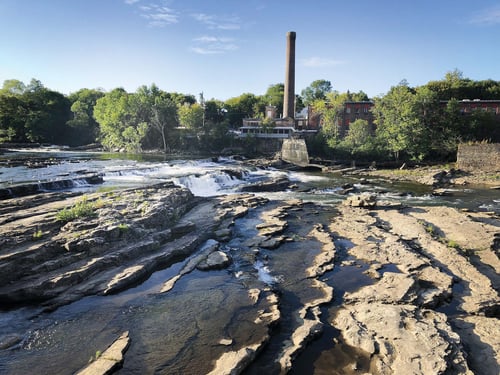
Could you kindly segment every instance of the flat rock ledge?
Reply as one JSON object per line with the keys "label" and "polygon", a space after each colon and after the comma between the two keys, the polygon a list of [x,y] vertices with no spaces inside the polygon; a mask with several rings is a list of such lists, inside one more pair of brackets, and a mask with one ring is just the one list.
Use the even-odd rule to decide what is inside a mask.
{"label": "flat rock ledge", "polygon": [[370,372],[378,374],[498,374],[500,346],[498,331],[499,304],[498,294],[500,262],[496,254],[495,241],[500,221],[486,214],[465,212],[446,207],[380,207],[370,211],[341,204],[339,215],[330,225],[330,230],[342,238],[348,239],[347,255],[355,258],[354,264],[361,263],[370,265],[366,271],[374,283],[344,294],[342,305],[334,309],[332,325],[341,332],[340,343],[356,348],[370,357]]}
{"label": "flat rock ledge", "polygon": [[445,315],[410,305],[392,305],[376,303],[361,303],[354,306],[347,306],[339,311],[334,321],[335,326],[342,330],[342,337],[348,345],[359,348],[370,355],[372,362],[378,374],[441,374],[451,371],[456,374],[473,374],[469,369],[462,350],[459,336],[450,329]]}
{"label": "flat rock ledge", "polygon": [[[248,250],[243,256],[250,263],[271,258],[276,272],[287,283],[262,286],[262,282],[250,277],[244,281],[250,303],[258,308],[253,323],[263,330],[242,346],[225,331],[215,341],[221,353],[211,361],[210,374],[238,374],[259,360],[259,355],[273,346],[273,328],[286,320],[286,337],[273,355],[275,373],[286,373],[293,369],[294,360],[329,324],[341,333],[334,345],[344,344],[365,354],[372,374],[499,374],[500,346],[498,331],[500,275],[498,252],[500,220],[494,216],[442,207],[410,207],[362,204],[341,204],[326,215],[318,206],[297,201],[270,202],[262,197],[246,194],[205,199],[195,197],[187,190],[171,184],[160,184],[151,187],[87,195],[84,200],[93,204],[93,215],[65,222],[57,220],[57,213],[82,201],[82,197],[74,194],[49,194],[0,202],[0,231],[7,234],[0,238],[0,303],[10,307],[22,303],[41,303],[48,308],[54,308],[88,295],[116,293],[140,282],[157,270],[183,258],[182,268],[161,287],[160,293],[169,293],[180,278],[193,271],[232,267],[231,258],[223,245],[232,239],[236,219],[243,217],[254,207],[259,214],[256,235],[240,245]],[[341,306],[331,306],[336,288],[328,284],[327,272],[346,264],[363,267],[371,282],[343,295]],[[130,341],[125,331],[107,350],[78,374],[108,374],[119,368]],[[282,310],[286,293],[280,294],[280,288],[296,288],[294,292],[308,297],[296,310]],[[0,338],[0,348],[11,348],[20,342],[21,336],[11,335]],[[323,307],[330,311],[330,320],[320,316]],[[279,269],[286,260],[295,267]],[[345,245],[337,246],[335,240],[345,240]]]}
{"label": "flat rock ledge", "polygon": [[77,375],[107,375],[114,372],[121,367],[124,359],[124,355],[130,343],[129,333],[126,331],[117,339],[113,343],[110,347],[109,347],[91,363],[86,367],[75,374]]}
{"label": "flat rock ledge", "polygon": [[[235,219],[246,214],[249,208],[262,204],[267,199],[249,194],[208,199],[195,198],[189,190],[170,183],[163,183],[145,188],[132,189],[90,194],[84,196],[60,194],[11,199],[0,202],[0,232],[5,234],[0,238],[0,303],[9,306],[20,304],[43,304],[48,309],[53,309],[81,298],[86,295],[113,294],[125,289],[145,279],[155,271],[167,266],[176,260],[188,257],[210,238],[217,237],[216,233],[230,234]],[[207,254],[198,267],[206,269],[226,267],[230,261],[226,254],[214,250]],[[75,218],[66,222],[60,219],[62,210],[68,211],[83,205],[90,208],[89,216]]]}

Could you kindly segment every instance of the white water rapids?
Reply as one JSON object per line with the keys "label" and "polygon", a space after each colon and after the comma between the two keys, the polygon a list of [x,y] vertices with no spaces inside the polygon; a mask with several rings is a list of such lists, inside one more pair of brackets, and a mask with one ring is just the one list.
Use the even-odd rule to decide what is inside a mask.
{"label": "white water rapids", "polygon": [[[0,155],[0,189],[6,189],[19,184],[26,184],[51,182],[55,191],[65,190],[88,191],[145,186],[160,182],[170,181],[187,188],[195,195],[205,197],[225,194],[238,193],[242,187],[262,182],[285,178],[297,188],[283,191],[258,193],[270,198],[281,199],[295,198],[327,204],[335,204],[345,199],[342,187],[346,184],[351,184],[357,192],[368,191],[377,192],[379,199],[417,205],[428,205],[443,204],[458,207],[500,212],[500,201],[497,193],[493,191],[459,188],[454,190],[452,196],[442,197],[433,196],[429,187],[413,183],[394,183],[379,179],[370,179],[369,184],[360,184],[357,177],[342,176],[338,174],[278,170],[271,168],[258,168],[247,164],[243,161],[227,158],[184,160],[165,160],[163,156],[155,156],[78,152],[51,150],[18,150]],[[90,185],[80,178],[86,174],[95,174],[103,177],[103,184]],[[71,184],[60,183],[69,180]]]}

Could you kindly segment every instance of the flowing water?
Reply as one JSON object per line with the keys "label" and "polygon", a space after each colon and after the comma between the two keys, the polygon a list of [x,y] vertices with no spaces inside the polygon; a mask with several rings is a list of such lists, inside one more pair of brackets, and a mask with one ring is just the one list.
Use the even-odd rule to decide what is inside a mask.
{"label": "flowing water", "polygon": [[[12,310],[0,310],[0,374],[70,374],[79,369],[106,347],[124,331],[129,331],[132,343],[127,353],[121,374],[204,374],[212,368],[211,360],[218,357],[232,346],[250,345],[266,334],[263,327],[254,323],[258,311],[269,307],[263,299],[255,305],[247,292],[252,288],[280,291],[280,309],[291,314],[304,302],[317,297],[318,291],[305,280],[303,259],[314,256],[314,251],[297,243],[289,245],[286,253],[263,251],[257,252],[245,244],[257,234],[255,227],[260,221],[258,208],[237,221],[233,239],[222,248],[233,257],[233,263],[227,270],[206,272],[195,270],[182,277],[168,294],[159,292],[165,282],[180,272],[190,259],[183,260],[155,273],[142,284],[112,296],[90,296],[51,312],[43,312],[35,307],[25,307]],[[433,197],[428,187],[407,183],[392,183],[379,179],[372,179],[362,185],[357,178],[329,174],[260,169],[230,158],[191,160],[165,160],[159,157],[129,157],[114,154],[53,151],[34,152],[30,150],[0,155],[0,188],[7,189],[17,184],[37,183],[49,181],[71,180],[78,181],[82,174],[100,174],[104,182],[98,186],[79,182],[64,188],[87,192],[116,188],[144,186],[162,181],[171,181],[188,188],[197,196],[209,196],[236,193],[242,186],[284,177],[297,185],[297,189],[284,192],[260,193],[275,203],[285,199],[296,198],[316,203],[322,208],[315,217],[303,219],[327,223],[334,210],[330,207],[344,199],[342,185],[351,184],[359,191],[377,191],[381,199],[417,205],[447,205],[500,212],[498,191],[459,189],[450,197]],[[344,346],[334,347],[335,329],[329,326],[320,338],[297,358],[293,373],[320,373],[334,364],[341,366],[355,358],[361,369],[368,359]],[[322,277],[322,281],[335,288],[335,299],[331,306],[322,308],[322,319],[330,320],[341,303],[343,291],[352,291],[371,282],[358,262],[356,266],[336,267]],[[265,354],[246,370],[247,374],[272,373],[276,370],[267,361],[282,345],[288,327],[294,325],[292,321],[282,323],[271,339]],[[345,250],[351,245],[346,239],[336,239],[339,259],[348,260]],[[20,159],[43,160],[45,164],[28,166]],[[2,340],[17,343],[1,350]],[[224,338],[231,338],[231,344],[220,344]],[[53,190],[62,186],[54,183]]]}

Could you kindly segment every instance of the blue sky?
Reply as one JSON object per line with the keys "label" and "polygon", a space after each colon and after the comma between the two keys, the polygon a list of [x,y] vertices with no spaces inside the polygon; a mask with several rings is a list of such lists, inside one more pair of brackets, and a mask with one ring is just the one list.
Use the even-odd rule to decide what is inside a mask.
{"label": "blue sky", "polygon": [[132,93],[141,85],[155,83],[163,90],[196,95],[203,91],[206,98],[226,99],[248,92],[261,96],[271,84],[283,83],[287,31],[296,31],[296,93],[300,92],[314,80],[323,79],[331,81],[333,88],[341,92],[363,90],[371,97],[383,94],[405,78],[413,87],[444,78],[445,73],[458,68],[467,77],[475,80],[488,79],[500,80],[500,1],[471,0],[358,0],[354,2],[335,0],[100,0],[0,0],[0,83],[7,79],[18,79],[27,83],[33,78],[39,79],[46,87],[67,94],[82,88],[102,88],[107,91],[119,86]]}

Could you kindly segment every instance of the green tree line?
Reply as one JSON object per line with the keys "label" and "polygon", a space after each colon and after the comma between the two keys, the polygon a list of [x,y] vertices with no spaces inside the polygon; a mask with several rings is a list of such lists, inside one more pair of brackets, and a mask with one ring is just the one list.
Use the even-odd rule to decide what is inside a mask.
{"label": "green tree line", "polygon": [[155,149],[160,149],[167,153],[182,150],[193,150],[204,151],[219,150],[232,144],[233,140],[228,131],[241,126],[243,117],[263,117],[266,105],[271,104],[282,109],[284,84],[270,85],[267,91],[263,96],[246,93],[224,102],[216,99],[204,100],[201,96],[199,101],[192,95],[163,91],[154,84],[140,87],[132,94],[121,88],[117,88],[107,92],[100,90],[84,88],[67,96],[44,87],[40,81],[33,79],[27,85],[15,79],[5,81],[0,91],[0,143],[46,143],[59,145],[78,146],[99,143],[108,150],[122,150],[132,152]]}
{"label": "green tree line", "polygon": [[[47,88],[35,78],[28,85],[15,79],[5,81],[0,91],[0,142],[21,143],[45,143],[74,146],[98,143],[108,150],[122,150],[132,152],[155,149],[162,150],[167,153],[177,151],[219,151],[236,143],[228,131],[241,126],[243,118],[264,118],[266,105],[276,105],[278,114],[282,113],[284,87],[282,83],[270,85],[264,95],[248,93],[222,101],[215,99],[206,100],[182,93],[163,91],[154,84],[140,87],[132,94],[121,88],[108,91],[84,88],[67,96]],[[296,97],[296,110],[300,111],[305,105],[311,105],[316,116],[321,116],[321,129],[316,137],[308,141],[310,153],[335,158],[341,157],[380,159],[390,158],[420,160],[432,158],[444,159],[453,154],[459,142],[484,141],[500,142],[498,116],[484,111],[476,111],[466,116],[461,111],[459,99],[500,99],[500,82],[491,80],[475,81],[463,77],[460,71],[452,71],[439,81],[431,81],[421,87],[410,87],[405,80],[393,87],[385,94],[373,99],[374,127],[361,118],[351,123],[347,132],[338,126],[346,101],[368,101],[368,97],[363,91],[342,93],[335,91],[328,80],[315,80]]]}
{"label": "green tree line", "polygon": [[464,142],[500,142],[500,115],[495,112],[481,108],[464,113],[460,100],[500,100],[500,82],[491,80],[473,81],[463,77],[461,72],[454,71],[446,74],[444,80],[428,82],[425,86],[412,87],[404,80],[392,87],[386,94],[373,98],[372,113],[375,125],[370,125],[366,119],[358,119],[350,124],[347,133],[339,125],[347,101],[365,101],[369,99],[362,91],[358,93],[340,93],[324,85],[327,89],[311,97],[311,104],[322,120],[321,130],[315,139],[310,140],[311,149],[320,155],[329,157],[374,160],[411,160],[415,161],[452,159],[456,156],[457,144]]}

